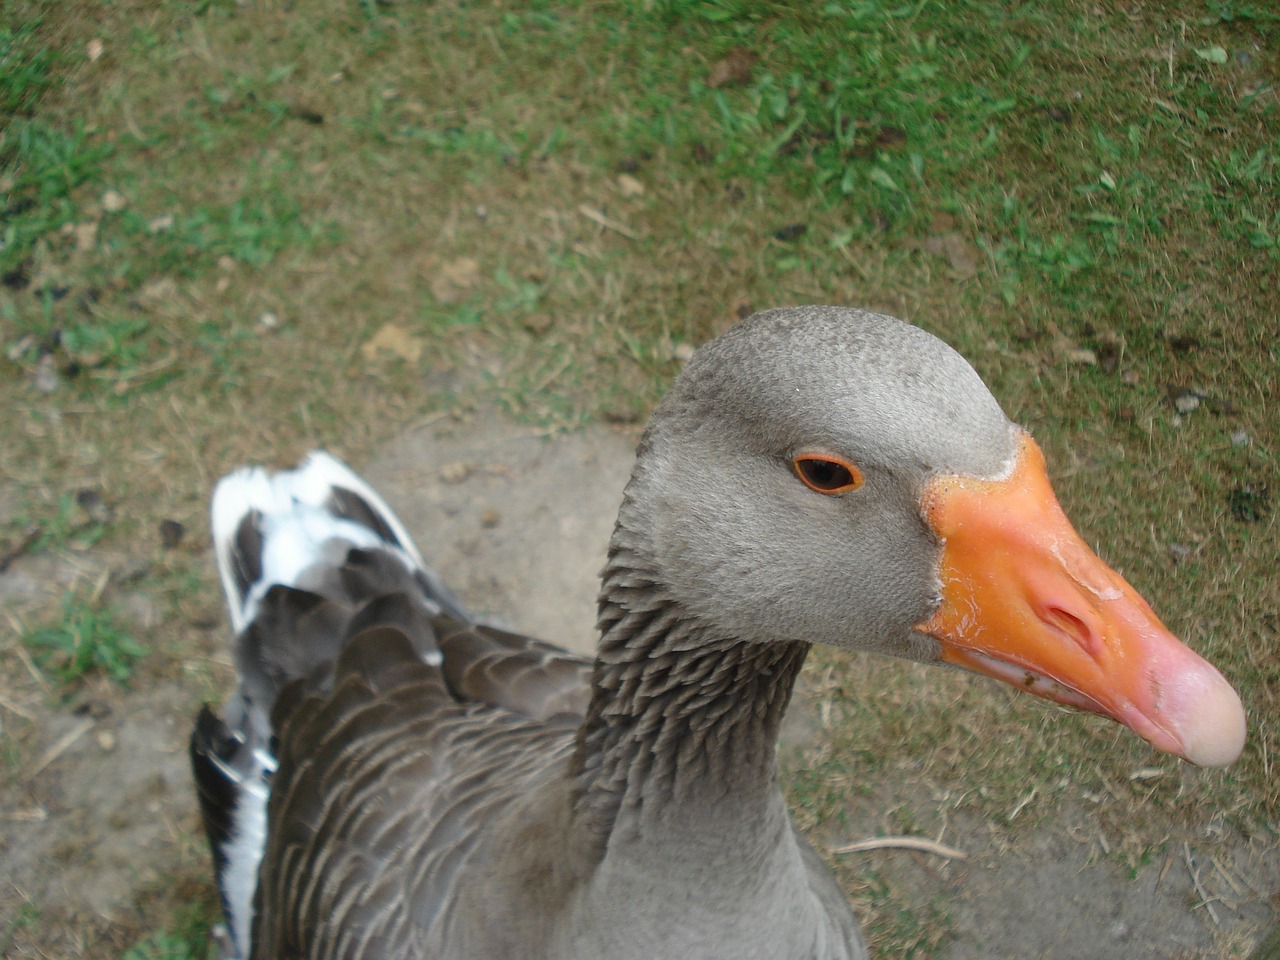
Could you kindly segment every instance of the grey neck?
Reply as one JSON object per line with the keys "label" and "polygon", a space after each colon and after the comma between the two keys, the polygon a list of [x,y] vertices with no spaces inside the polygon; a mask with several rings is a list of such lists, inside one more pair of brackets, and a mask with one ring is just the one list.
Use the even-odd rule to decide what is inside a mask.
{"label": "grey neck", "polygon": [[701,625],[683,617],[641,552],[628,547],[624,530],[616,531],[603,577],[599,616],[601,635],[590,706],[579,734],[574,764],[578,812],[605,843],[616,828],[643,831],[650,824],[669,837],[680,833],[681,821],[701,832],[707,822],[743,825],[782,808],[776,780],[775,749],[780,725],[809,645],[796,642],[762,644],[709,635]]}

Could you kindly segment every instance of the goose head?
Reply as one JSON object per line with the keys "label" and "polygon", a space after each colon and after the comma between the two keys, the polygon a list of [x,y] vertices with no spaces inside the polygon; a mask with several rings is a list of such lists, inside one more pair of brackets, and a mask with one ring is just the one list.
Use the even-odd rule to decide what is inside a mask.
{"label": "goose head", "polygon": [[811,307],[758,313],[695,353],[646,429],[616,535],[660,572],[663,592],[700,634],[749,642],[804,641],[940,663],[985,674],[1052,701],[1114,718],[1159,749],[1205,766],[1229,763],[1241,752],[1246,724],[1239,696],[1217,671],[1173,636],[1131,586],[1089,549],[1064,516],[1047,479],[1043,457],[1031,436],[1010,422],[969,363],[936,337],[890,317],[841,308]]}

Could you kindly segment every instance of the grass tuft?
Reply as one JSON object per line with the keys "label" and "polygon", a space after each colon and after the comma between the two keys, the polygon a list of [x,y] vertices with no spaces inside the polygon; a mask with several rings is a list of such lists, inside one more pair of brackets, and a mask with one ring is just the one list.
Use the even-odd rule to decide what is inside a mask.
{"label": "grass tuft", "polygon": [[81,597],[73,592],[65,595],[62,604],[62,616],[59,622],[27,632],[21,639],[24,644],[35,651],[44,666],[54,671],[64,683],[77,681],[92,673],[103,673],[118,683],[127,684],[132,674],[132,663],[149,652],[118,624],[114,610],[102,607],[96,599]]}

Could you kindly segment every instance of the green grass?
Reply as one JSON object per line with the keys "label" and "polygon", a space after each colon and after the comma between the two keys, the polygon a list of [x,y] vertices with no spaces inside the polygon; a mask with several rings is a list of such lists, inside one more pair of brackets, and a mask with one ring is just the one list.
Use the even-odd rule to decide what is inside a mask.
{"label": "green grass", "polygon": [[68,593],[63,600],[60,620],[53,624],[28,631],[20,640],[34,651],[42,665],[54,671],[62,682],[73,682],[93,673],[102,673],[118,683],[127,684],[133,672],[133,662],[149,652],[119,624],[116,612],[103,606],[95,599]]}
{"label": "green grass", "polygon": [[166,933],[160,933],[151,936],[126,951],[123,960],[202,960],[204,953],[202,949],[185,938]]}
{"label": "green grass", "polygon": [[[76,6],[12,0],[0,12],[0,316],[4,333],[4,455],[29,499],[47,504],[4,519],[15,532],[41,522],[41,549],[145,552],[161,519],[181,518],[198,544],[211,479],[241,461],[284,462],[319,444],[361,461],[410,425],[445,408],[490,405],[551,428],[643,418],[679,368],[677,345],[698,345],[753,308],[816,301],[872,306],[924,325],[963,351],[1005,406],[1043,442],[1064,506],[1090,542],[1140,587],[1169,625],[1220,666],[1243,693],[1254,734],[1233,770],[1129,781],[1129,771],[1167,762],[1102,720],[1064,716],[964,678],[822,654],[832,718],[825,751],[789,785],[800,821],[818,831],[846,823],[851,805],[873,801],[861,784],[896,782],[903,764],[1003,830],[1038,821],[1054,804],[1105,791],[1132,815],[1132,859],[1177,830],[1193,830],[1216,814],[1244,833],[1273,843],[1280,793],[1272,776],[1280,699],[1273,551],[1280,459],[1275,369],[1280,362],[1280,109],[1276,98],[1280,16],[1267,4],[1200,2],[1117,6],[1070,0],[1011,6],[989,0],[770,2],[719,0],[422,4],[315,1],[307,15],[229,0]],[[920,903],[899,918],[891,889],[866,893],[882,955],[930,954],[945,920]],[[166,653],[205,655],[206,639],[187,622],[218,607],[212,574],[164,582]],[[84,527],[64,477],[110,491],[119,521]],[[107,614],[82,604],[63,611],[62,655],[71,664],[77,622],[93,637],[113,635]],[[398,324],[423,347],[418,363],[361,350],[384,324]],[[1171,386],[1208,394],[1200,409],[1179,415],[1168,399]],[[475,276],[451,291],[438,281],[462,257],[476,261]],[[31,386],[50,355],[61,384],[47,395]],[[98,62],[82,55],[92,37],[108,41]],[[1037,798],[1008,820],[1034,784]],[[183,949],[160,937],[147,950]]]}

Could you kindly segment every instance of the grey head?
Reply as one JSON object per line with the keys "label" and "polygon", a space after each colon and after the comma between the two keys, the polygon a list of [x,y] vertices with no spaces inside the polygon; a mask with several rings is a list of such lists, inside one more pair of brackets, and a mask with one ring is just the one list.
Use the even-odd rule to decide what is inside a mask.
{"label": "grey head", "polygon": [[[992,478],[1008,471],[1016,453],[1016,431],[971,366],[946,344],[924,331],[888,316],[836,306],[771,310],[749,318],[695,353],[655,413],[641,443],[614,542],[646,554],[653,569],[661,571],[669,598],[707,633],[749,641],[795,640],[872,650],[910,659],[936,660],[937,642],[914,629],[939,603],[938,541],[922,518],[921,495],[929,478],[939,473]],[[857,488],[833,497],[809,488],[798,474],[794,460],[805,453],[840,459],[855,467],[861,482]]]}

